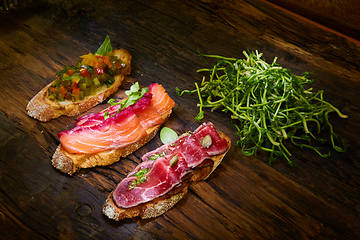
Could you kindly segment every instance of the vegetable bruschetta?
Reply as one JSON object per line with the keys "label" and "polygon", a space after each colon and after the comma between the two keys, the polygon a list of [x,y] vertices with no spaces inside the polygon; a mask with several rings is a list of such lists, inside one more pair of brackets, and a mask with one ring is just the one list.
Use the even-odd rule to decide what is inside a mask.
{"label": "vegetable bruschetta", "polygon": [[45,87],[30,100],[26,108],[28,115],[41,121],[48,121],[62,115],[73,116],[77,115],[100,103],[113,93],[117,91],[123,80],[125,75],[130,74],[131,68],[131,56],[127,50],[123,49],[112,50],[108,35],[105,40],[95,54],[90,53],[86,55],[80,56],[81,60],[76,64],[72,66],[67,66],[56,74],[56,79]]}

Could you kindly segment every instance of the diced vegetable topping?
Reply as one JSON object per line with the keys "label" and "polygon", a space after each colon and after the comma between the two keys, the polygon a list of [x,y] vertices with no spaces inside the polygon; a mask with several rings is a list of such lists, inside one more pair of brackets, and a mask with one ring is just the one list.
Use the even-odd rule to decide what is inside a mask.
{"label": "diced vegetable topping", "polygon": [[114,76],[118,74],[126,66],[120,59],[113,55],[109,37],[107,36],[104,42],[97,51],[95,55],[91,53],[84,55],[79,58],[83,59],[74,66],[67,66],[56,74],[57,78],[56,79],[48,90],[48,96],[50,101],[62,101],[67,100],[78,101],[83,99],[87,96],[95,94],[99,89],[105,86],[110,87],[115,81]]}

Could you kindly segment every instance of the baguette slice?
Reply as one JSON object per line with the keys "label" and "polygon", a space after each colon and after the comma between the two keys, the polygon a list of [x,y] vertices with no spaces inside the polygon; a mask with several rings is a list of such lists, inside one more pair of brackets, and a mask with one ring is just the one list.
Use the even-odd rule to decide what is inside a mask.
{"label": "baguette slice", "polygon": [[[106,166],[119,161],[121,157],[125,157],[138,149],[144,145],[148,142],[155,136],[161,125],[158,125],[153,127],[146,130],[146,135],[138,141],[124,147],[105,151],[93,154],[75,154],[69,153],[63,148],[61,143],[57,148],[53,156],[52,161],[52,165],[60,171],[71,175],[81,168],[89,168],[97,166]],[[172,109],[166,113],[162,115],[164,123],[171,113]]]}
{"label": "baguette slice", "polygon": [[227,135],[222,132],[219,132],[220,137],[227,139],[228,146],[225,152],[219,155],[213,156],[211,158],[212,161],[210,165],[208,164],[201,165],[195,168],[190,174],[185,176],[180,185],[171,190],[166,194],[155,199],[149,202],[145,203],[129,208],[121,208],[117,206],[113,200],[113,191],[109,194],[103,207],[103,213],[111,219],[118,221],[127,218],[133,218],[138,216],[142,219],[153,218],[163,214],[170,209],[179,201],[185,196],[190,185],[199,181],[207,179],[220,163],[230,148],[231,144],[231,139]]}
{"label": "baguette slice", "polygon": [[124,75],[129,75],[131,71],[131,55],[127,50],[123,49],[113,50],[114,55],[121,59],[125,63],[125,67],[120,73],[114,77],[115,80],[113,84],[108,88],[105,86],[99,89],[95,95],[87,96],[83,100],[74,102],[69,100],[60,102],[52,101],[48,99],[48,89],[52,83],[49,84],[41,90],[31,99],[27,105],[26,110],[28,115],[32,117],[41,121],[45,122],[58,117],[62,115],[73,116],[78,115],[104,101],[107,97],[116,92],[119,87],[124,79]]}

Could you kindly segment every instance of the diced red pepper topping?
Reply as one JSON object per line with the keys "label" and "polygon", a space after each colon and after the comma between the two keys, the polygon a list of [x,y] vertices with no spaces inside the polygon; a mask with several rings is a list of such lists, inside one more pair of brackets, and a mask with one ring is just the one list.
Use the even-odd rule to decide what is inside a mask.
{"label": "diced red pepper topping", "polygon": [[103,62],[109,67],[111,67],[112,66],[110,58],[110,56],[103,56]]}
{"label": "diced red pepper topping", "polygon": [[80,93],[80,88],[73,88],[72,93],[74,95],[78,96]]}
{"label": "diced red pepper topping", "polygon": [[74,88],[78,88],[78,84],[76,82],[72,82],[72,84],[71,88],[74,89]]}
{"label": "diced red pepper topping", "polygon": [[64,96],[65,96],[67,92],[64,86],[62,86],[59,88],[59,92]]}
{"label": "diced red pepper topping", "polygon": [[83,78],[84,77],[88,76],[89,73],[87,69],[85,68],[81,68],[80,70],[80,74]]}
{"label": "diced red pepper topping", "polygon": [[67,73],[70,77],[71,76],[74,74],[75,70],[76,69],[69,69],[68,71],[67,69]]}
{"label": "diced red pepper topping", "polygon": [[122,63],[120,62],[116,62],[115,65],[117,69],[119,69],[123,68]]}
{"label": "diced red pepper topping", "polygon": [[102,68],[103,66],[103,59],[102,58],[98,58],[98,61],[95,62],[94,67],[97,68]]}
{"label": "diced red pepper topping", "polygon": [[66,94],[65,97],[65,99],[70,100],[72,96],[70,94]]}
{"label": "diced red pepper topping", "polygon": [[96,68],[96,72],[99,76],[100,75],[104,74],[104,69],[102,68]]}

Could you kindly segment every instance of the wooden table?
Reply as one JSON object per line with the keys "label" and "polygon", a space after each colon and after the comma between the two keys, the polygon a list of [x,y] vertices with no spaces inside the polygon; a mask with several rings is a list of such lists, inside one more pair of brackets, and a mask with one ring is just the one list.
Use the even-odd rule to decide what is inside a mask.
{"label": "wooden table", "polygon": [[[53,0],[54,5],[15,11],[0,19],[0,219],[0,234],[2,239],[247,239],[360,239],[360,54],[359,41],[328,29],[261,0],[215,1],[96,1],[92,4],[77,1],[73,7]],[[193,88],[193,82],[202,79],[195,69],[204,66],[197,52],[241,57],[243,49],[260,50],[269,62],[276,55],[281,64],[298,74],[308,70],[316,80],[313,87],[325,90],[327,99],[349,115],[349,119],[332,118],[336,132],[343,137],[348,147],[345,153],[332,152],[331,158],[323,159],[307,150],[295,150],[296,167],[291,167],[284,161],[277,161],[271,167],[267,163],[268,155],[261,153],[253,157],[243,157],[240,148],[233,144],[227,156],[210,178],[191,187],[189,193],[172,210],[157,218],[145,221],[137,219],[113,223],[100,212],[106,196],[127,173],[139,163],[141,155],[161,144],[158,136],[144,147],[111,166],[83,170],[73,176],[64,175],[51,166],[50,160],[59,142],[56,133],[74,126],[77,117],[62,117],[43,124],[25,114],[25,105],[41,88],[54,79],[55,73],[63,67],[76,62],[79,56],[95,50],[108,33],[114,46],[126,48],[133,54],[132,77],[143,85],[160,82],[178,104],[166,125],[181,133],[199,126],[193,119],[197,112],[196,96],[180,97],[175,94],[175,86],[188,89]],[[236,140],[235,132],[224,113],[206,111],[205,118]],[[105,108],[104,104],[88,111],[92,112]]]}

